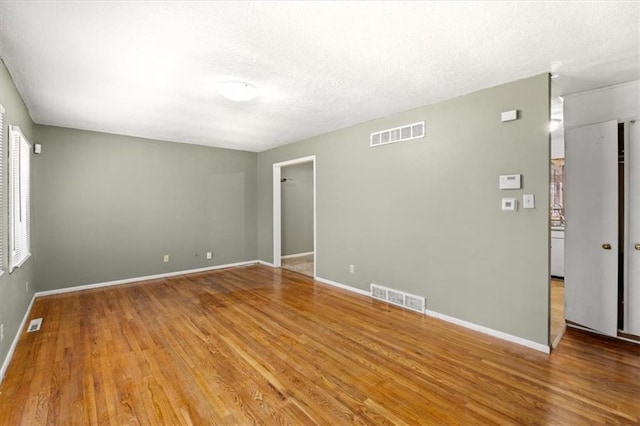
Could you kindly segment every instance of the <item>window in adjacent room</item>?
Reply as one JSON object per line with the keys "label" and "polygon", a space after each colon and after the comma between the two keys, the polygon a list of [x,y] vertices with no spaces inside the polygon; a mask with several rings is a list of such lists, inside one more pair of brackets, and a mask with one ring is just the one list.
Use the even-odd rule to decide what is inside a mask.
{"label": "window in adjacent room", "polygon": [[30,161],[31,145],[18,126],[9,126],[9,229],[9,272],[19,267],[30,257]]}
{"label": "window in adjacent room", "polygon": [[[2,105],[0,105],[0,211],[4,211],[3,186],[4,175],[3,171],[4,167],[4,143],[3,145],[4,127],[3,120],[5,111]],[[3,248],[4,236],[2,220],[0,218],[0,277],[4,272],[4,255]]]}
{"label": "window in adjacent room", "polygon": [[551,203],[550,208],[551,222],[552,226],[564,226],[565,222],[563,201],[564,195],[564,159],[553,159],[551,166]]}

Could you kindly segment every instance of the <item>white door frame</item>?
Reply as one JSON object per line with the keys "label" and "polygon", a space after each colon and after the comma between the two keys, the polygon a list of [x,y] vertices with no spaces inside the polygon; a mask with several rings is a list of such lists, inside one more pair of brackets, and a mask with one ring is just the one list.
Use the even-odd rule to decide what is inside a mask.
{"label": "white door frame", "polygon": [[314,257],[314,267],[313,276],[316,277],[317,253],[316,222],[316,157],[314,155],[281,162],[273,164],[273,263],[274,267],[281,267],[281,230],[282,226],[281,221],[281,169],[284,167],[307,163],[312,163],[313,177],[313,235]]}

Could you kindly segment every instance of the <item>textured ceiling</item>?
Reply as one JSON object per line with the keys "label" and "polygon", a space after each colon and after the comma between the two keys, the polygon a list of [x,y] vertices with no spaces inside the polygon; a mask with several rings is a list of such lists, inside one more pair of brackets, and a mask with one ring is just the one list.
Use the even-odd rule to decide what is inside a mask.
{"label": "textured ceiling", "polygon": [[[46,124],[205,145],[260,151],[357,123],[545,72],[558,73],[553,92],[560,95],[640,78],[640,2],[260,2],[4,1],[0,2],[0,53],[36,123]],[[222,97],[215,88],[220,80],[241,79],[254,83],[261,92],[256,100],[237,104]]]}

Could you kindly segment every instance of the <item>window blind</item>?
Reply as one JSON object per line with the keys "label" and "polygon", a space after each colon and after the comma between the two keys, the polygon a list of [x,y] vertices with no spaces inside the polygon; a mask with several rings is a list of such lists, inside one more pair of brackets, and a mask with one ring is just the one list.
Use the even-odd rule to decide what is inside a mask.
{"label": "window blind", "polygon": [[19,267],[30,257],[30,161],[31,145],[18,126],[10,126],[9,168],[10,166],[9,185],[10,194],[9,219],[10,225],[9,264],[10,272]]}
{"label": "window blind", "polygon": [[[4,161],[5,157],[4,150],[4,115],[5,111],[2,105],[0,105],[0,211],[4,211],[4,199],[3,195],[4,193],[3,189],[4,177]],[[0,220],[0,275],[4,274],[4,232],[2,220]]]}

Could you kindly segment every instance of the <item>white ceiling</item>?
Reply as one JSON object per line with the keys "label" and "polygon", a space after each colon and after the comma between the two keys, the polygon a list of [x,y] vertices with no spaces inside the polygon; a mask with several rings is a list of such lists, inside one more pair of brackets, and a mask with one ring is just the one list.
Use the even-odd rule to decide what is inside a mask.
{"label": "white ceiling", "polygon": [[[260,151],[386,115],[545,72],[560,74],[553,82],[555,94],[560,95],[640,78],[640,2],[285,2],[1,1],[0,6],[0,53],[36,123],[54,125],[165,140],[254,151]],[[261,90],[258,99],[237,104],[222,97],[215,88],[221,80],[238,79],[252,82]]]}

